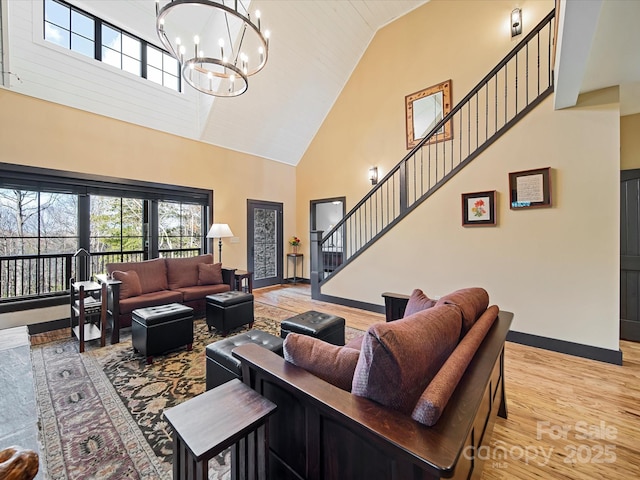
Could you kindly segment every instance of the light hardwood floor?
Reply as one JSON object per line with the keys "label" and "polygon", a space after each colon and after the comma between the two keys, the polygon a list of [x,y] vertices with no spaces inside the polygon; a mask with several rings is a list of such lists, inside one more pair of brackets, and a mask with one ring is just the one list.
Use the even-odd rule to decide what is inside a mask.
{"label": "light hardwood floor", "polygon": [[[640,344],[622,341],[623,365],[618,366],[506,342],[505,376],[508,419],[497,419],[489,449],[478,453],[485,461],[482,479],[592,479],[623,480],[640,478]],[[314,309],[344,317],[348,326],[363,330],[373,323],[385,320],[383,315],[312,300],[308,284],[254,290],[255,300],[290,310],[297,313]]]}
{"label": "light hardwood floor", "polygon": [[[506,342],[505,377],[508,419],[497,419],[489,449],[478,453],[485,461],[482,480],[511,479],[594,479],[623,480],[640,478],[640,344],[622,341],[623,365],[618,366]],[[343,306],[312,300],[309,285],[297,284],[253,290],[256,301],[286,309],[295,314],[310,310],[317,310],[338,315],[346,319],[346,325],[364,331],[373,323],[384,321],[383,315]],[[68,336],[68,330],[64,330],[43,334],[40,341],[49,341],[59,335]]]}

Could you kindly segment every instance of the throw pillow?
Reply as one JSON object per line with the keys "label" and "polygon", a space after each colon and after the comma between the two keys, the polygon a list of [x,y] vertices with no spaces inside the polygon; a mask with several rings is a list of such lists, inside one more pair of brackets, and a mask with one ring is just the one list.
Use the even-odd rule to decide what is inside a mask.
{"label": "throw pillow", "polygon": [[205,285],[220,284],[224,283],[222,273],[222,263],[210,264],[202,264],[198,264],[198,285]]}
{"label": "throw pillow", "polygon": [[410,296],[405,310],[404,317],[407,317],[415,313],[435,306],[437,301],[429,298],[422,290],[418,289],[414,289]]}
{"label": "throw pillow", "polygon": [[289,333],[285,339],[283,349],[285,360],[302,368],[337,387],[347,391],[351,391],[352,380],[360,352],[355,349],[333,345],[314,337],[293,333]]}
{"label": "throw pillow", "polygon": [[122,282],[120,286],[119,297],[121,299],[125,299],[131,297],[142,295],[142,290],[139,277],[136,271],[114,271],[112,274],[112,278]]}
{"label": "throw pillow", "polygon": [[478,318],[487,308],[489,304],[489,296],[485,289],[476,287],[472,288],[460,289],[440,298],[435,305],[451,304],[458,306],[462,312],[462,326],[461,339],[468,332]]}
{"label": "throw pillow", "polygon": [[406,318],[387,323],[375,324],[369,328],[364,339],[352,383],[352,394],[365,397],[407,414],[411,413],[421,394],[457,345],[460,334],[462,320],[459,307],[450,305],[442,305],[418,312]]}
{"label": "throw pillow", "polygon": [[168,289],[166,263],[164,258],[158,258],[154,259],[138,262],[110,263],[106,265],[107,272],[112,276],[114,271],[135,271],[139,278],[143,294],[155,292]]}
{"label": "throw pillow", "polygon": [[166,272],[168,284],[168,289],[175,290],[182,288],[195,286],[198,281],[198,264],[213,264],[213,254],[206,254],[193,257],[171,258],[166,258]]}
{"label": "throw pillow", "polygon": [[495,321],[499,312],[498,307],[494,305],[490,307],[481,315],[467,335],[463,338],[434,378],[423,392],[412,413],[412,419],[431,427],[438,421],[455,389],[489,330]]}

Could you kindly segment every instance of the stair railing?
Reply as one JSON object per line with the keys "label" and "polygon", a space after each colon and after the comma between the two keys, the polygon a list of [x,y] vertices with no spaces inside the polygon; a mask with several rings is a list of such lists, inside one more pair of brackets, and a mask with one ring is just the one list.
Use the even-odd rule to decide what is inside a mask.
{"label": "stair railing", "polygon": [[[317,297],[321,283],[353,260],[487,148],[553,91],[552,51],[553,53],[555,11],[553,10],[475,86],[379,183],[328,232],[311,232],[311,250],[312,294]],[[451,138],[444,140],[437,136],[446,126],[451,130]]]}

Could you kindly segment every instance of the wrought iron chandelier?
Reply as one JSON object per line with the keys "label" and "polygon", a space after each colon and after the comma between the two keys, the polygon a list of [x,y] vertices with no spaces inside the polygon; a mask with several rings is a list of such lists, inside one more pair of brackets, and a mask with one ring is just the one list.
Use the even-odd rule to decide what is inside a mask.
{"label": "wrought iron chandelier", "polygon": [[251,15],[241,0],[172,0],[163,2],[156,0],[156,29],[163,46],[181,63],[183,80],[197,90],[206,94],[224,97],[232,97],[241,95],[248,89],[248,77],[259,72],[265,65],[268,57],[269,31],[261,28],[260,12],[256,10]]}

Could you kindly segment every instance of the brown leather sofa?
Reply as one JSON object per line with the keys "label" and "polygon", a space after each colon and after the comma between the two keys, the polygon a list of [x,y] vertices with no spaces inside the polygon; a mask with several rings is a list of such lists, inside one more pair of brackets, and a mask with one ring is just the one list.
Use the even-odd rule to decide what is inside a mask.
{"label": "brown leather sofa", "polygon": [[210,253],[193,257],[181,258],[160,258],[139,262],[111,263],[106,265],[107,274],[97,275],[98,281],[108,283],[108,311],[112,324],[112,343],[119,342],[119,329],[131,326],[131,312],[139,308],[157,306],[170,303],[181,303],[194,309],[194,315],[204,314],[207,295],[229,291],[234,288],[235,280],[234,270],[222,268],[220,264],[213,264],[213,257]]}
{"label": "brown leather sofa", "polygon": [[[305,368],[288,345],[290,334],[285,343],[285,359],[255,345],[237,346],[232,353],[241,361],[243,381],[279,406],[269,425],[269,478],[290,479],[401,479],[479,478],[484,457],[476,454],[487,450],[496,416],[507,417],[504,381],[504,345],[513,314],[488,305],[488,296],[475,289],[463,289],[435,301],[423,297],[423,311],[409,303],[410,296],[385,294],[388,311],[396,314],[386,318],[389,323],[373,325],[361,340],[360,351],[354,340],[343,347],[331,345],[321,346],[318,339],[298,337],[295,342],[305,346],[320,367],[311,362]],[[436,350],[441,357],[425,372],[427,386],[414,389],[412,399],[402,396],[411,390],[412,376],[405,371],[419,368],[429,350]],[[439,344],[436,328],[443,328],[445,341],[453,343],[453,351]],[[340,369],[353,376],[352,382],[345,382]],[[369,377],[381,374],[383,379],[376,380]],[[357,350],[355,365],[351,350]],[[374,373],[376,363],[383,371]],[[422,340],[430,349],[419,347]],[[369,390],[361,388],[363,382],[368,384]],[[412,330],[424,328],[426,333]],[[401,318],[406,308],[408,316]]]}

